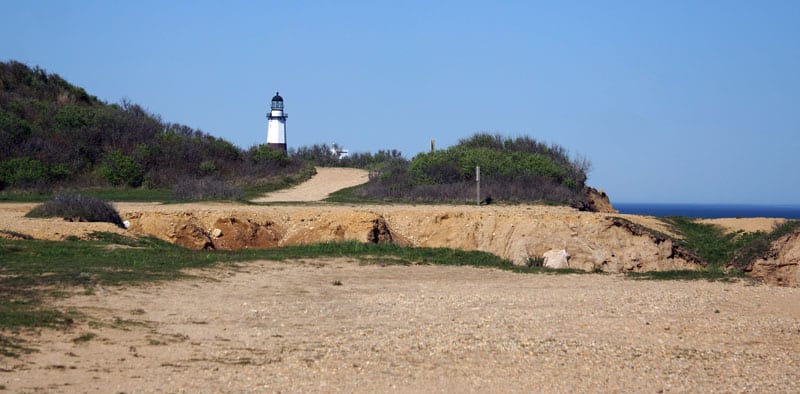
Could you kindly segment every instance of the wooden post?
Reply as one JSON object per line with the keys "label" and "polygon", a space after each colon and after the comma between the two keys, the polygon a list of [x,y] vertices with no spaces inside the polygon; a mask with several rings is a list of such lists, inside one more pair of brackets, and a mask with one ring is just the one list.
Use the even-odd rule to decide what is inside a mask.
{"label": "wooden post", "polygon": [[435,150],[435,139],[431,139],[430,148],[431,148],[431,152],[432,154]]}
{"label": "wooden post", "polygon": [[476,166],[476,201],[479,206],[480,204],[481,199],[480,196],[481,196],[480,191],[480,166]]}

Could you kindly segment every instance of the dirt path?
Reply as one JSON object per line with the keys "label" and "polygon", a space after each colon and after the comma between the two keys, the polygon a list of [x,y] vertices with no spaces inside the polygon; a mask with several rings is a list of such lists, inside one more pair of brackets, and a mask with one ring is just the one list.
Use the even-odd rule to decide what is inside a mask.
{"label": "dirt path", "polygon": [[[45,330],[28,338],[41,351],[16,359],[0,358],[0,383],[10,392],[380,392],[392,391],[505,392],[777,392],[795,391],[800,375],[800,289],[734,283],[634,281],[617,275],[529,275],[468,267],[360,265],[347,260],[322,260],[291,263],[259,262],[200,272],[201,279],[128,287],[98,288],[93,295],[77,295],[57,302],[61,308],[77,308],[94,322],[65,333]],[[73,339],[85,334],[97,335],[84,343]]]}
{"label": "dirt path", "polygon": [[368,182],[368,171],[359,169],[349,168],[334,168],[316,167],[317,174],[307,181],[292,188],[278,191],[253,200],[255,202],[290,202],[319,201],[324,199],[334,192],[346,188],[362,184]]}

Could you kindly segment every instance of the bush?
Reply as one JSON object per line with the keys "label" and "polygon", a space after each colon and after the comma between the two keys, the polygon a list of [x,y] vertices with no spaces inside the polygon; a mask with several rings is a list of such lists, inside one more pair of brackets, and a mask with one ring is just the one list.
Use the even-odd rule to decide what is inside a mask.
{"label": "bush", "polygon": [[447,149],[418,154],[410,161],[388,159],[371,167],[370,183],[359,189],[354,194],[371,199],[407,200],[421,202],[462,202],[475,201],[475,166],[481,166],[481,196],[491,195],[494,200],[510,202],[541,202],[570,205],[576,207],[584,206],[586,198],[583,188],[590,165],[586,159],[572,160],[563,148],[556,145],[547,146],[528,137],[508,138],[497,135],[478,134]]}
{"label": "bush", "polygon": [[[419,154],[411,162],[409,170],[415,182],[431,184],[452,183],[463,181],[474,180],[476,166],[480,167],[482,176],[488,178],[515,178],[535,176],[542,176],[552,178],[562,184],[567,178],[569,171],[567,167],[560,165],[544,154],[497,150],[485,147],[472,147],[456,146],[445,150]],[[577,181],[571,183],[577,186]]]}
{"label": "bush", "polygon": [[212,175],[217,172],[217,168],[215,162],[210,160],[206,160],[201,163],[199,167],[199,172],[200,170],[201,175],[206,176]]}
{"label": "bush", "polygon": [[62,180],[68,176],[70,172],[66,165],[62,164],[49,165],[27,157],[21,157],[8,160],[0,163],[0,189],[6,186],[18,187],[33,186],[39,184]]}
{"label": "bush", "polygon": [[274,163],[283,166],[288,165],[290,161],[285,151],[273,148],[265,144],[261,144],[251,148],[248,153],[253,162],[259,164]]}
{"label": "bush", "polygon": [[28,217],[40,218],[49,217],[63,217],[65,220],[87,222],[105,222],[112,223],[122,228],[125,228],[121,219],[118,213],[113,206],[98,198],[77,194],[65,194],[61,195],[57,195],[54,199],[38,205],[25,215]]}
{"label": "bush", "polygon": [[140,187],[144,179],[144,169],[133,158],[125,155],[120,150],[115,150],[106,154],[103,158],[103,163],[99,169],[101,174],[111,185],[115,186],[126,185],[132,187]]}
{"label": "bush", "polygon": [[239,200],[243,198],[243,193],[241,189],[218,178],[208,177],[199,179],[188,179],[178,182],[173,189],[175,194],[179,199],[188,200],[201,200],[214,199]]}

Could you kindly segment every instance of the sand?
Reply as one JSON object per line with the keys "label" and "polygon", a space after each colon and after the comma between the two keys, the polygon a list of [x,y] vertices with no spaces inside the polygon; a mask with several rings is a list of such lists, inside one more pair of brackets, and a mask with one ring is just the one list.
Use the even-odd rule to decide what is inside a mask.
{"label": "sand", "polygon": [[[44,330],[28,337],[41,351],[16,359],[0,359],[0,382],[11,392],[334,392],[436,391],[519,392],[792,392],[800,377],[800,289],[736,283],[634,281],[617,275],[530,275],[467,267],[361,265],[350,260],[325,260],[282,263],[265,261],[194,272],[198,279],[140,286],[99,288],[93,295],[77,295],[55,303],[61,308],[77,308],[88,316],[85,322],[67,332]],[[89,332],[97,337],[78,344],[72,340]]]}
{"label": "sand", "polygon": [[316,167],[317,174],[308,181],[291,188],[274,192],[253,200],[255,202],[294,202],[317,201],[323,200],[328,197],[331,193],[342,189],[359,185],[368,182],[368,171],[359,169],[349,168],[334,168]]}

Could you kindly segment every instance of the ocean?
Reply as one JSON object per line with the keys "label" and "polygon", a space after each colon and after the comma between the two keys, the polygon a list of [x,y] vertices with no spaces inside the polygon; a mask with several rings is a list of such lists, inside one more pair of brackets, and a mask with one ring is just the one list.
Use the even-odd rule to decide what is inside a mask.
{"label": "ocean", "polygon": [[733,204],[659,204],[637,203],[613,203],[614,207],[621,213],[657,216],[682,216],[694,218],[745,218],[758,217],[800,219],[800,205],[755,205]]}

